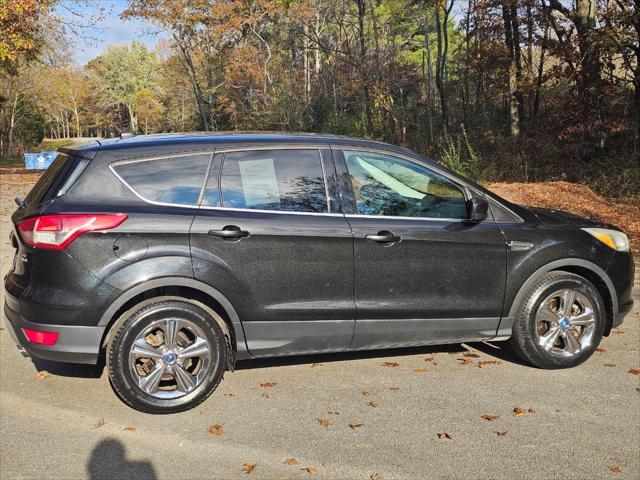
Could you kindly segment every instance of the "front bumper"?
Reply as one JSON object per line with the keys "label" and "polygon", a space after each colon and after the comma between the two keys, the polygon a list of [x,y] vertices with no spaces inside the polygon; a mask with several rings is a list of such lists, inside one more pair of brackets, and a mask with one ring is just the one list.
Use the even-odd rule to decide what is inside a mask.
{"label": "front bumper", "polygon": [[[63,362],[90,364],[97,364],[100,353],[102,340],[105,328],[101,327],[66,325],[57,325],[36,323],[28,321],[19,314],[19,302],[12,295],[7,295],[4,306],[5,322],[10,333],[22,354],[26,353],[31,356],[47,360]],[[23,328],[60,333],[57,342],[53,345],[46,345],[30,342],[24,333]]]}

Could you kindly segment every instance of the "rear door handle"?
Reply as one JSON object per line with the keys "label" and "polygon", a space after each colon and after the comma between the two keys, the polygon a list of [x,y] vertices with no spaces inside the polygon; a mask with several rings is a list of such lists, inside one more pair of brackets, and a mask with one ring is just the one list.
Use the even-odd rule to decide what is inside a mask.
{"label": "rear door handle", "polygon": [[249,232],[245,230],[241,230],[238,226],[232,225],[228,225],[219,230],[209,230],[207,235],[211,236],[226,239],[239,239],[244,238],[249,236]]}
{"label": "rear door handle", "polygon": [[366,239],[373,242],[389,244],[399,242],[402,237],[394,235],[392,232],[386,231],[381,231],[376,234],[370,234],[365,236]]}

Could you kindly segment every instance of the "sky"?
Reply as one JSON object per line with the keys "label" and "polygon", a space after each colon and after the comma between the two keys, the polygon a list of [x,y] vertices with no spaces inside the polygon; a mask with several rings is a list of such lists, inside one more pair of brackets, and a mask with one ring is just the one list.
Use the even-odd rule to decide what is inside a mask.
{"label": "sky", "polygon": [[[121,20],[120,15],[126,8],[129,3],[125,0],[94,0],[87,5],[83,2],[76,4],[72,0],[67,2],[63,1],[57,8],[57,12],[67,21],[74,23],[86,22],[93,16],[101,15],[105,17],[93,27],[84,29],[87,39],[76,39],[71,49],[73,54],[74,63],[80,67],[104,51],[109,44],[124,44],[136,40],[143,42],[150,48],[154,48],[157,38],[162,35],[157,35],[158,28],[153,25],[135,19]],[[71,8],[84,17],[80,19],[69,11]]]}

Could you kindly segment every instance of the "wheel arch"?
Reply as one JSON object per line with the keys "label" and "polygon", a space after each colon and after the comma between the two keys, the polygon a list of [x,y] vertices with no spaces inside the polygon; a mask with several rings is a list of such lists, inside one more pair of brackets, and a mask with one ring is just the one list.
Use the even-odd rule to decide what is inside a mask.
{"label": "wheel arch", "polygon": [[613,317],[613,313],[618,311],[618,304],[617,297],[613,283],[605,271],[597,265],[587,260],[572,258],[566,258],[553,261],[544,265],[533,272],[521,286],[515,296],[510,307],[508,317],[502,319],[498,332],[498,336],[510,335],[513,321],[520,303],[526,294],[530,286],[535,282],[543,275],[552,271],[563,271],[576,274],[588,280],[594,285],[601,295],[605,304],[607,317],[607,323],[605,327],[605,336],[609,335],[612,325]]}
{"label": "wheel arch", "polygon": [[98,325],[105,328],[101,344],[101,349],[105,346],[117,321],[125,312],[143,301],[162,296],[182,297],[201,303],[215,312],[223,319],[228,335],[228,340],[231,356],[229,368],[233,369],[236,359],[251,358],[247,351],[243,327],[237,313],[230,301],[218,290],[209,285],[191,278],[179,277],[164,277],[146,281],[131,288],[122,293],[105,311],[101,316]]}

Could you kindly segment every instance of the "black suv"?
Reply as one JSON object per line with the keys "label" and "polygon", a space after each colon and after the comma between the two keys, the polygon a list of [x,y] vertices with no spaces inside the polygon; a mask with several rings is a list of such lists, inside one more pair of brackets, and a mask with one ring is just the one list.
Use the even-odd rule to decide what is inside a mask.
{"label": "black suv", "polygon": [[60,154],[13,213],[15,260],[5,279],[7,324],[21,351],[44,359],[95,364],[104,353],[113,389],[128,405],[145,412],[166,413],[189,409],[207,398],[237,359],[489,340],[509,340],[516,352],[533,365],[543,368],[571,367],[584,362],[631,308],[634,264],[626,235],[616,228],[564,213],[513,205],[471,181],[406,149],[365,140],[324,135],[266,134],[202,134],[144,136],[101,141],[75,149],[60,149]]}

